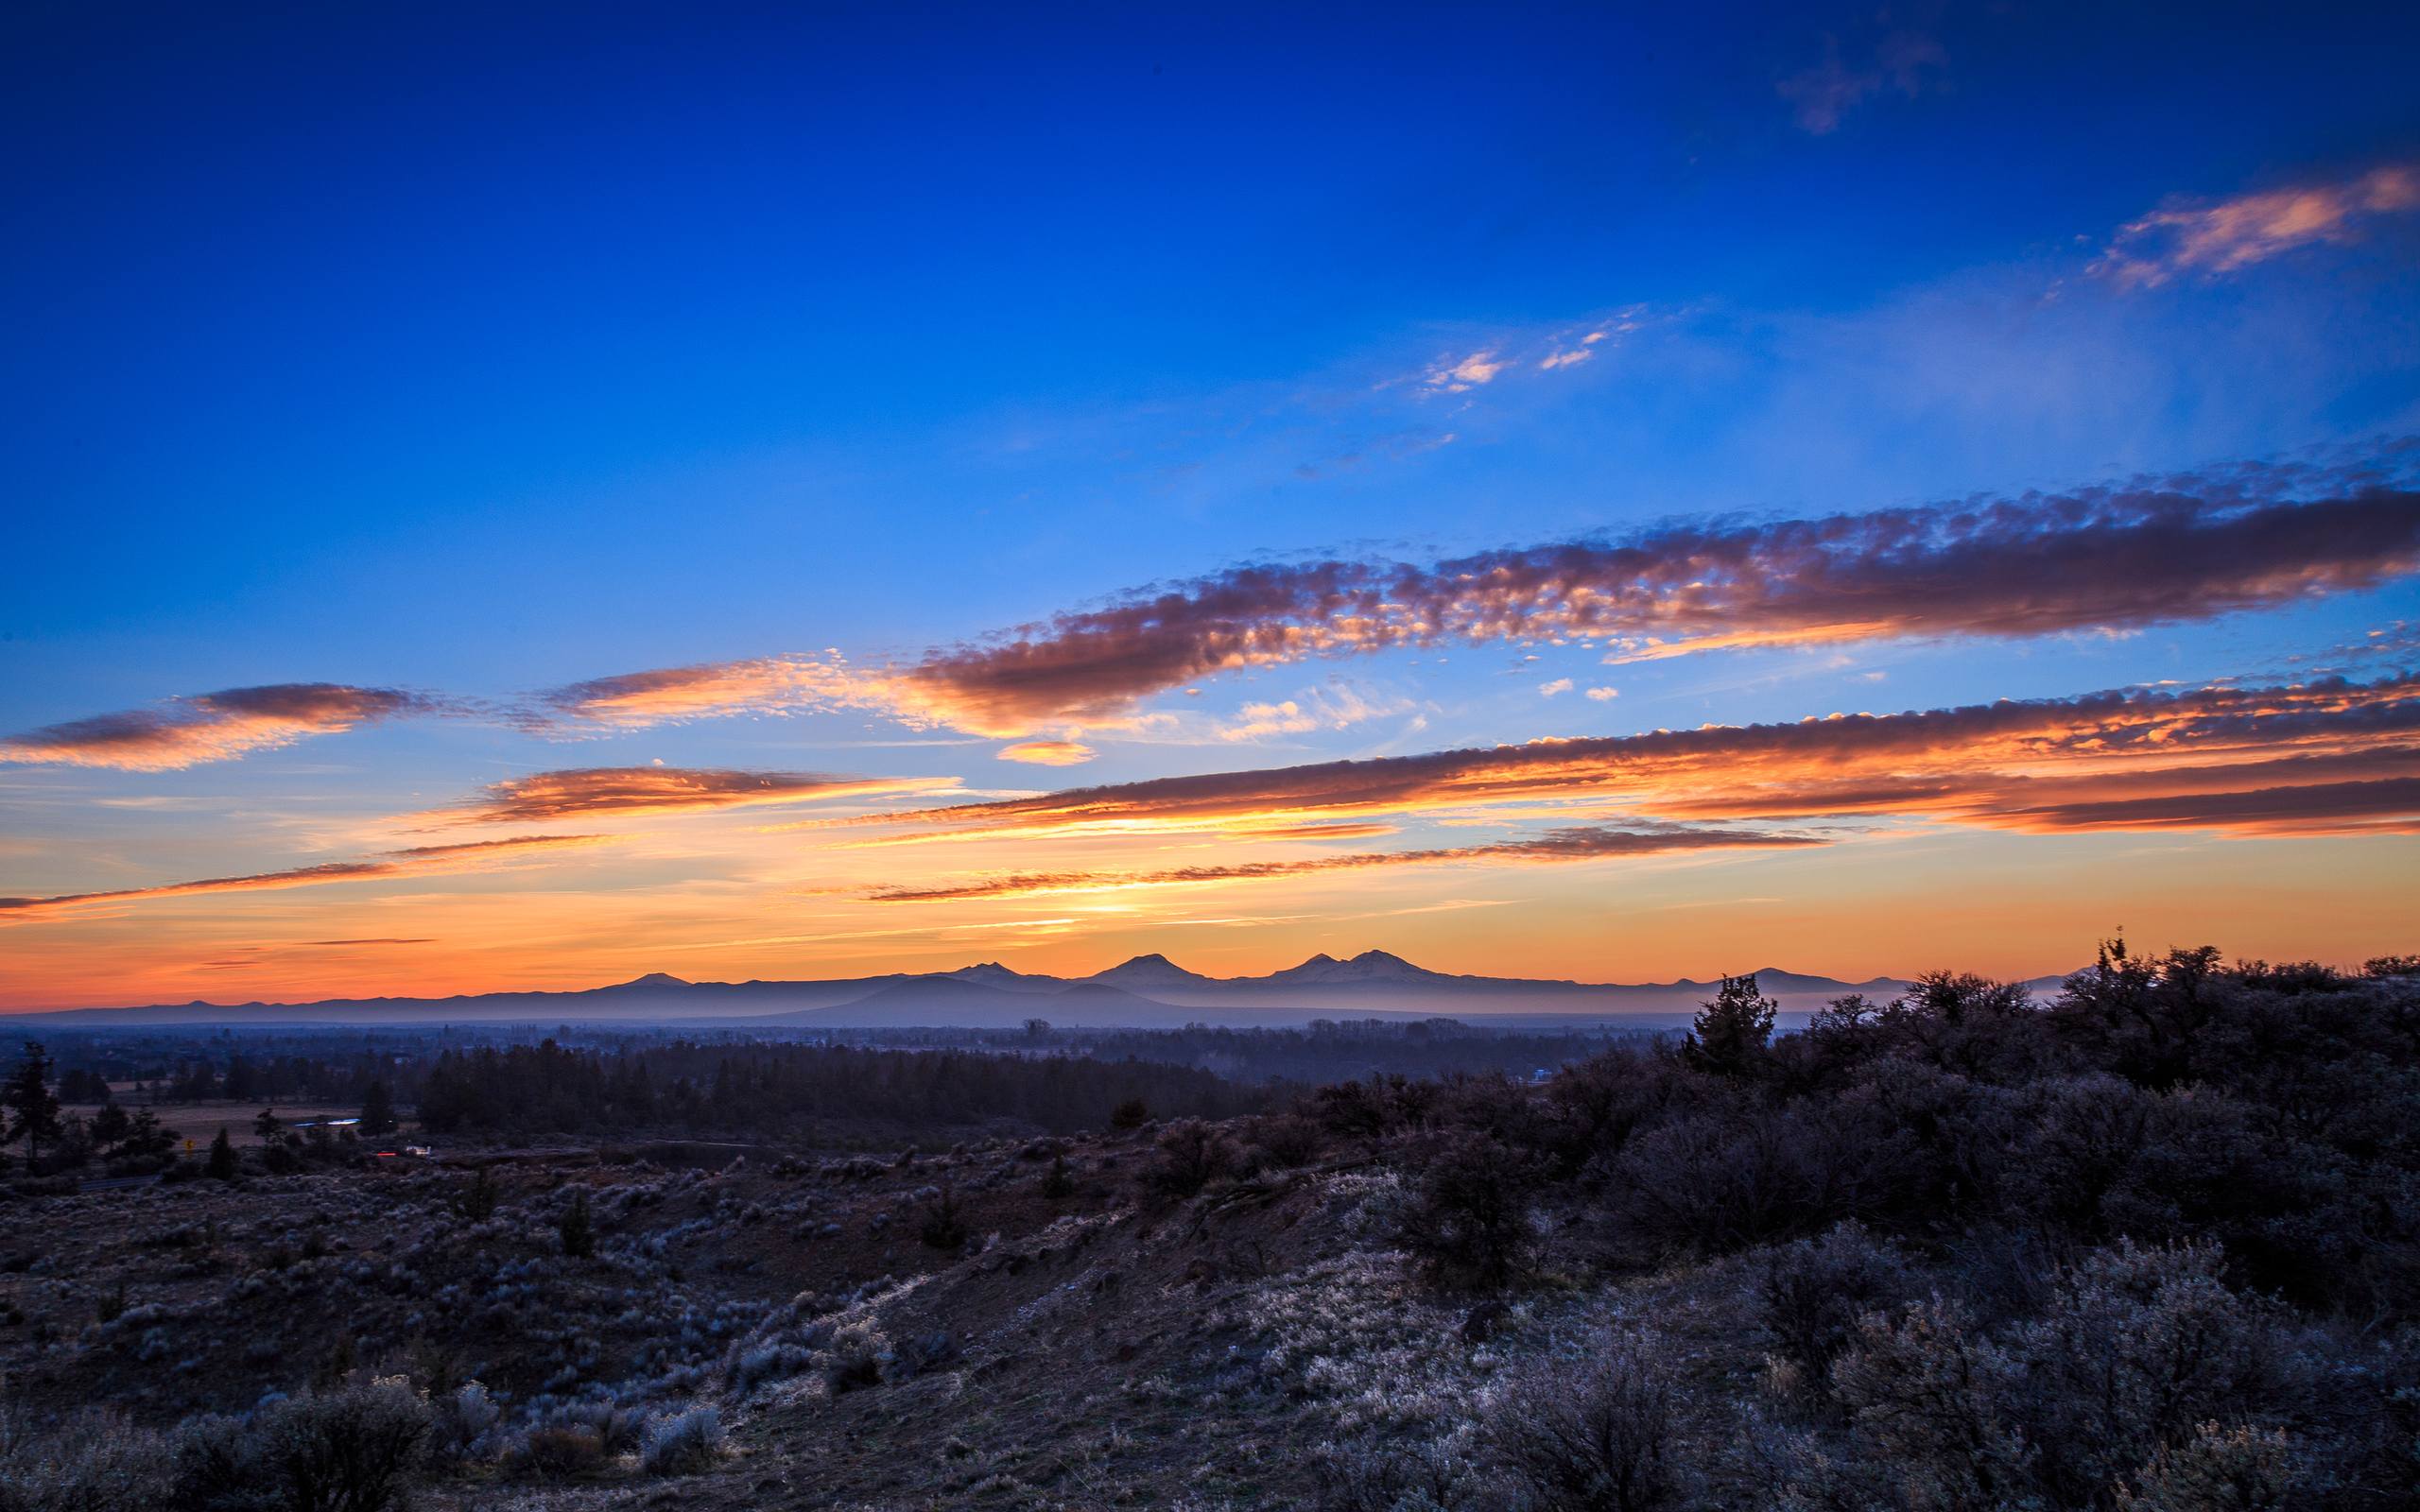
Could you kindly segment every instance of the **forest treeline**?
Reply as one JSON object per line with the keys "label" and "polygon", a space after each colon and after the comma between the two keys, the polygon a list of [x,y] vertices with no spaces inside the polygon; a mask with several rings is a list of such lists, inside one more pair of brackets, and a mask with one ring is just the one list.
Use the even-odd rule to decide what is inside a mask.
{"label": "forest treeline", "polygon": [[434,1134],[472,1131],[507,1134],[660,1131],[771,1138],[835,1122],[876,1122],[916,1129],[945,1130],[1007,1119],[1056,1132],[1105,1125],[1120,1105],[1140,1105],[1153,1115],[1224,1118],[1260,1108],[1271,1094],[1194,1068],[1146,1060],[786,1044],[708,1045],[678,1040],[602,1051],[568,1048],[549,1040],[534,1045],[443,1052],[416,1072],[408,1085],[422,1127]]}
{"label": "forest treeline", "polygon": [[[1018,1030],[872,1030],[804,1040],[736,1029],[707,1034],[608,1026],[338,1030],[151,1030],[64,1036],[43,1052],[43,1072],[60,1104],[130,1108],[204,1103],[414,1109],[428,1131],[508,1136],[644,1132],[776,1138],[849,1123],[878,1123],[896,1129],[1013,1119],[1054,1133],[1102,1123],[1121,1104],[1139,1102],[1154,1115],[1220,1117],[1261,1108],[1304,1087],[1371,1074],[1435,1075],[1488,1070],[1532,1075],[1644,1036],[1623,1031],[1508,1032],[1446,1020],[1402,1020],[1322,1021],[1299,1028],[1056,1029],[1040,1021]],[[119,1112],[38,1124],[37,1164],[80,1167],[94,1157],[125,1164],[157,1155],[149,1138],[121,1149]]]}

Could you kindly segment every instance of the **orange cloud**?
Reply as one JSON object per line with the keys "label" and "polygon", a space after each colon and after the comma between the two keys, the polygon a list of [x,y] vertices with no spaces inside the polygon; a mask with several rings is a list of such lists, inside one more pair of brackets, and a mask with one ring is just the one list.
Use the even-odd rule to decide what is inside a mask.
{"label": "orange cloud", "polygon": [[2123,227],[2093,269],[2127,287],[2153,287],[2185,274],[2222,275],[2305,247],[2350,241],[2374,220],[2420,211],[2420,164],[2386,164],[2346,180],[2244,194],[2216,202],[2173,204]]}
{"label": "orange cloud", "polygon": [[459,871],[520,852],[608,843],[614,837],[603,835],[522,835],[487,841],[409,848],[387,851],[363,861],[326,863],[275,871],[80,894],[0,899],[0,921],[38,918],[88,905],[217,893],[282,889],[328,884]]}
{"label": "orange cloud", "polygon": [[[2393,780],[2420,774],[2420,675],[2361,683],[2336,678],[2280,687],[2134,690],[1893,714],[1841,714],[1787,724],[1724,727],[1170,778],[893,815],[867,822],[917,826],[928,837],[1209,832],[1243,836],[1272,826],[1495,805],[1582,802],[1670,820],[1899,813],[2006,828],[2175,827],[2266,831],[2290,819],[2218,795],[2353,783],[2330,799],[2306,793],[2308,818],[2332,800],[2338,824],[2366,802],[2374,819],[2393,820],[2406,794]],[[2090,804],[2123,801],[2142,806],[2100,812]],[[2158,810],[2158,799],[2206,800]]]}
{"label": "orange cloud", "polygon": [[1477,846],[1390,852],[1374,852],[1182,868],[1136,873],[1080,871],[1004,874],[941,885],[890,887],[863,894],[871,901],[888,902],[954,902],[1271,879],[1332,871],[1453,863],[1554,863],[1723,849],[1804,847],[1826,843],[1818,837],[1679,826],[1656,826],[1624,830],[1586,827],[1562,827],[1536,838]]}
{"label": "orange cloud", "polygon": [[105,714],[43,728],[0,740],[0,762],[77,765],[141,771],[174,770],[285,746],[306,737],[338,732],[385,718],[437,712],[446,707],[436,700],[398,690],[302,682],[233,689],[172,700],[162,707]]}
{"label": "orange cloud", "polygon": [[528,823],[601,816],[713,810],[747,805],[795,803],[861,796],[933,792],[957,787],[956,778],[855,778],[821,774],[657,766],[569,769],[541,772],[493,784],[464,805],[431,816],[453,823]]}
{"label": "orange cloud", "polygon": [[1092,747],[1078,742],[1063,740],[1031,740],[1008,745],[994,753],[998,760],[1049,766],[1064,766],[1083,764],[1094,759],[1096,752]]}
{"label": "orange cloud", "polygon": [[573,684],[541,695],[543,709],[528,715],[529,722],[545,728],[556,718],[614,728],[640,728],[703,717],[879,705],[878,681],[850,669],[835,653],[824,657],[779,656],[623,674]]}

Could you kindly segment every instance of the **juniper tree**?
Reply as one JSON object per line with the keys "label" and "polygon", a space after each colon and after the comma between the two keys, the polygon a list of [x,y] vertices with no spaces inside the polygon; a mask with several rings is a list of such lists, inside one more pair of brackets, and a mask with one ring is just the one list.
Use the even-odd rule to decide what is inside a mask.
{"label": "juniper tree", "polygon": [[1721,1075],[1738,1077],[1752,1074],[1768,1051],[1778,1004],[1758,992],[1754,973],[1739,977],[1725,976],[1716,997],[1695,1017],[1693,1031],[1684,1045],[1684,1056],[1694,1066]]}
{"label": "juniper tree", "polygon": [[587,1259],[595,1253],[595,1234],[585,1187],[576,1190],[571,1203],[559,1222],[559,1233],[563,1252],[568,1258]]}
{"label": "juniper tree", "polygon": [[223,1181],[233,1181],[239,1173],[239,1163],[226,1126],[221,1125],[210,1146],[205,1166],[205,1175]]}
{"label": "juniper tree", "polygon": [[482,1222],[493,1214],[500,1199],[498,1184],[489,1168],[483,1165],[475,1170],[469,1185],[457,1200],[458,1211],[470,1222]]}
{"label": "juniper tree", "polygon": [[384,1079],[373,1079],[366,1086],[360,1119],[360,1129],[364,1134],[380,1135],[390,1132],[399,1126],[392,1100]]}
{"label": "juniper tree", "polygon": [[25,1042],[22,1058],[0,1094],[11,1115],[8,1125],[5,1143],[26,1142],[28,1164],[39,1159],[41,1144],[60,1138],[60,1103],[49,1084],[53,1064],[41,1043],[29,1040]]}

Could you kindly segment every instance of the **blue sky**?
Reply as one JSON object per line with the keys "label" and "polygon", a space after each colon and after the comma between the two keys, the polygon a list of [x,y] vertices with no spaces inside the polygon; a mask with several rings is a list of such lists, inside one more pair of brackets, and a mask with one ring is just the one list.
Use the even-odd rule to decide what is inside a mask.
{"label": "blue sky", "polygon": [[[2409,477],[2394,442],[2420,430],[2420,227],[2394,176],[2420,158],[2420,19],[2404,7],[1727,7],[1651,18],[1586,8],[829,12],[740,8],[17,9],[6,24],[0,381],[13,549],[0,571],[0,731],[33,730],[221,690],[319,681],[483,701],[486,715],[383,721],[222,762],[145,770],[26,761],[9,767],[0,891],[44,898],[351,855],[376,822],[524,771],[612,765],[885,773],[1009,788],[988,743],[1020,732],[855,704],[537,734],[494,706],[587,679],[833,649],[870,668],[1256,559],[1436,559],[1716,519],[1809,519],[2294,458]],[[1530,641],[1285,662],[1142,696],[1173,728],[1040,720],[1030,734],[1088,745],[1087,782],[1529,740],[2070,695],[2155,682],[2279,677],[2420,615],[2400,557],[2351,586],[2233,610],[2022,636],[1909,633],[1622,664]],[[2410,838],[2360,838],[2363,877],[2412,875]],[[700,841],[666,885],[738,885]],[[2299,193],[2337,218],[2241,229]],[[1287,699],[1317,728],[1236,738]],[[66,952],[103,923],[19,925]],[[1239,954],[1292,950],[1300,927],[1236,938]],[[594,885],[641,889],[669,873],[634,866]]]}

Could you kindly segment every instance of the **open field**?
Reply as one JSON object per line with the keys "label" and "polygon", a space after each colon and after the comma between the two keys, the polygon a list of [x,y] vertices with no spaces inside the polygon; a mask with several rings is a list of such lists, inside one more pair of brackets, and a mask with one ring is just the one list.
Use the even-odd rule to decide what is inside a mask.
{"label": "open field", "polygon": [[[358,1104],[319,1104],[266,1105],[251,1103],[150,1103],[126,1102],[120,1106],[147,1108],[177,1139],[180,1149],[189,1153],[206,1146],[223,1127],[234,1145],[255,1149],[263,1143],[253,1122],[264,1106],[271,1106],[278,1118],[290,1125],[310,1121],[355,1118],[361,1110]],[[87,1118],[98,1110],[98,1104],[64,1104],[66,1112]]]}

